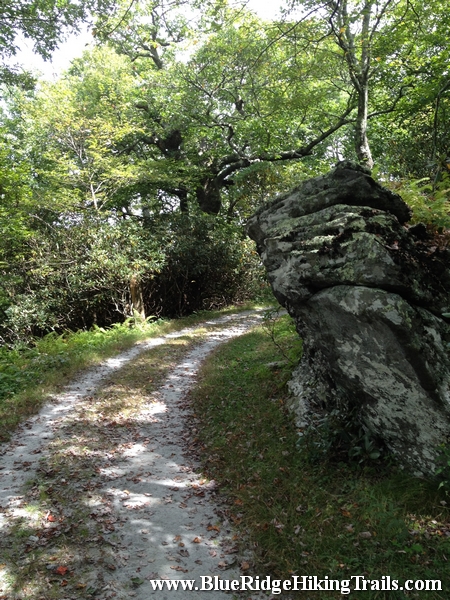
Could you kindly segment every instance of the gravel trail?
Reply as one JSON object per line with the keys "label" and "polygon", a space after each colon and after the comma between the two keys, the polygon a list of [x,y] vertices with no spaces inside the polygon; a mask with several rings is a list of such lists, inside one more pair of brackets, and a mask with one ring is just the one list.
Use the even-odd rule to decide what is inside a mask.
{"label": "gravel trail", "polygon": [[[229,524],[219,518],[213,495],[215,484],[201,478],[200,469],[186,451],[190,440],[185,428],[186,395],[193,385],[201,362],[220,344],[241,334],[262,321],[262,315],[253,311],[223,317],[202,323],[209,331],[201,344],[190,350],[157,390],[135,420],[132,442],[120,445],[120,453],[113,458],[101,455],[93,464],[93,480],[84,484],[83,508],[89,511],[91,537],[85,537],[84,544],[72,543],[69,566],[61,565],[61,559],[52,556],[54,535],[64,535],[69,548],[72,534],[80,524],[70,524],[75,507],[42,503],[49,508],[44,518],[39,512],[39,527],[34,523],[25,485],[44,469],[51,452],[50,445],[64,439],[67,444],[70,429],[65,428],[76,412],[88,410],[90,396],[103,385],[112,374],[150,348],[167,343],[171,339],[185,335],[198,326],[144,342],[84,373],[61,394],[57,395],[34,417],[21,426],[9,443],[0,446],[0,549],[18,521],[37,534],[28,536],[22,556],[25,563],[32,562],[34,549],[48,549],[43,568],[49,575],[38,583],[30,581],[29,587],[14,587],[7,551],[0,555],[0,600],[31,599],[46,599],[45,585],[52,589],[51,598],[66,600],[73,598],[123,599],[132,597],[138,600],[181,598],[231,598],[225,591],[201,591],[202,583],[216,576],[225,580],[233,580],[244,574],[240,570]],[[153,589],[152,580],[195,580],[193,591]],[[50,470],[53,485],[66,486],[71,482]],[[246,591],[244,598],[257,598]]]}

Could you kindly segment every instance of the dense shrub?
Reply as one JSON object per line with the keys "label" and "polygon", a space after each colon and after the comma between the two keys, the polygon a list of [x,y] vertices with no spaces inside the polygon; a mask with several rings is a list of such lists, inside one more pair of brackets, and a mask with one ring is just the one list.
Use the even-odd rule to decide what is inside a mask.
{"label": "dense shrub", "polygon": [[255,295],[260,280],[259,262],[252,243],[244,237],[240,227],[228,223],[217,217],[199,214],[194,217],[182,215],[171,221],[170,231],[166,232],[167,240],[164,265],[158,273],[151,273],[145,284],[145,302],[149,313],[167,316],[182,316],[201,309],[219,308],[236,301],[243,300]]}
{"label": "dense shrub", "polygon": [[160,215],[154,221],[126,218],[115,218],[91,213],[87,215],[63,214],[54,219],[49,215],[42,216],[32,234],[24,240],[20,261],[12,260],[1,276],[3,283],[1,335],[4,341],[23,341],[49,332],[109,325],[134,315],[129,285],[132,279],[139,282],[147,315],[168,316],[186,315],[200,309],[217,308],[252,295],[259,275],[253,276],[258,269],[258,259],[239,227],[227,223],[220,218],[202,214],[188,215],[176,213]]}

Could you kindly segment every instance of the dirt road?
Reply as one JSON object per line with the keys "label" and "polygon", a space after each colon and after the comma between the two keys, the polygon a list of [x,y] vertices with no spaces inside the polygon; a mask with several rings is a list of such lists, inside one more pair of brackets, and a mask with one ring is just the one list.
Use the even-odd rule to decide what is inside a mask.
{"label": "dirt road", "polygon": [[[164,337],[151,339],[83,374],[19,429],[10,442],[0,447],[0,600],[26,600],[82,598],[160,600],[175,597],[220,599],[231,596],[222,591],[201,591],[218,577],[230,581],[242,575],[230,525],[219,518],[214,500],[215,483],[202,478],[199,468],[187,451],[193,433],[186,430],[186,394],[193,384],[200,364],[218,345],[245,332],[260,321],[263,315],[253,312],[222,317]],[[166,583],[154,584],[155,580],[176,580],[195,580],[192,591],[168,590]],[[165,376],[155,387],[151,381],[161,375]],[[246,592],[245,598],[256,597]]]}

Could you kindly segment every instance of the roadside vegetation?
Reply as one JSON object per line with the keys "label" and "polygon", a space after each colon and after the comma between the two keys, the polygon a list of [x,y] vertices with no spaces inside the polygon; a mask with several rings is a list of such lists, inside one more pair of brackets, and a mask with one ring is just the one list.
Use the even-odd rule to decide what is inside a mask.
{"label": "roadside vegetation", "polygon": [[[388,575],[403,582],[407,579],[442,579],[443,592],[429,591],[425,597],[435,600],[447,598],[450,581],[450,500],[437,483],[414,478],[401,471],[393,461],[374,452],[356,451],[356,442],[345,451],[328,442],[323,430],[309,436],[307,442],[299,443],[299,433],[286,409],[287,395],[286,383],[294,360],[300,357],[300,345],[289,316],[283,316],[269,327],[261,327],[220,347],[203,367],[199,384],[192,395],[198,438],[197,448],[208,476],[216,480],[227,499],[226,517],[239,529],[244,545],[252,547],[256,553],[255,574],[288,578],[293,574],[345,579],[353,575],[364,575],[366,579],[380,579]],[[422,592],[401,592],[375,590],[353,593],[366,599],[399,599],[424,597]],[[318,599],[343,597],[338,592],[314,592]],[[309,597],[307,593],[297,592],[301,598]]]}

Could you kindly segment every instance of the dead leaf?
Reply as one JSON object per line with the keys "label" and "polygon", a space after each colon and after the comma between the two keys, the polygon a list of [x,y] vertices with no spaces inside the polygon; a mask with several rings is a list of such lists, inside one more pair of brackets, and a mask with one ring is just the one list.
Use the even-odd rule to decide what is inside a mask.
{"label": "dead leaf", "polygon": [[179,572],[187,573],[188,571],[188,569],[184,569],[183,567],[179,566],[170,566],[170,568],[176,571],[181,571]]}
{"label": "dead leaf", "polygon": [[68,567],[62,566],[58,566],[55,570],[56,573],[60,575],[65,575],[68,571]]}
{"label": "dead leaf", "polygon": [[360,532],[358,536],[364,539],[368,539],[372,537],[372,534],[370,532],[366,531],[367,532]]}
{"label": "dead leaf", "polygon": [[193,543],[201,543],[201,541],[202,541],[200,537],[196,537],[193,539]]}
{"label": "dead leaf", "polygon": [[248,562],[244,561],[242,563],[241,561],[240,567],[242,571],[248,570],[250,568],[250,564]]}
{"label": "dead leaf", "polygon": [[173,542],[177,542],[181,541],[182,537],[181,535],[178,535],[174,537]]}
{"label": "dead leaf", "polygon": [[219,527],[214,525],[211,525],[207,527],[208,532],[209,531],[213,531],[220,532],[220,528]]}
{"label": "dead leaf", "polygon": [[47,521],[52,522],[56,522],[57,520],[58,519],[54,516],[50,514],[47,517]]}

